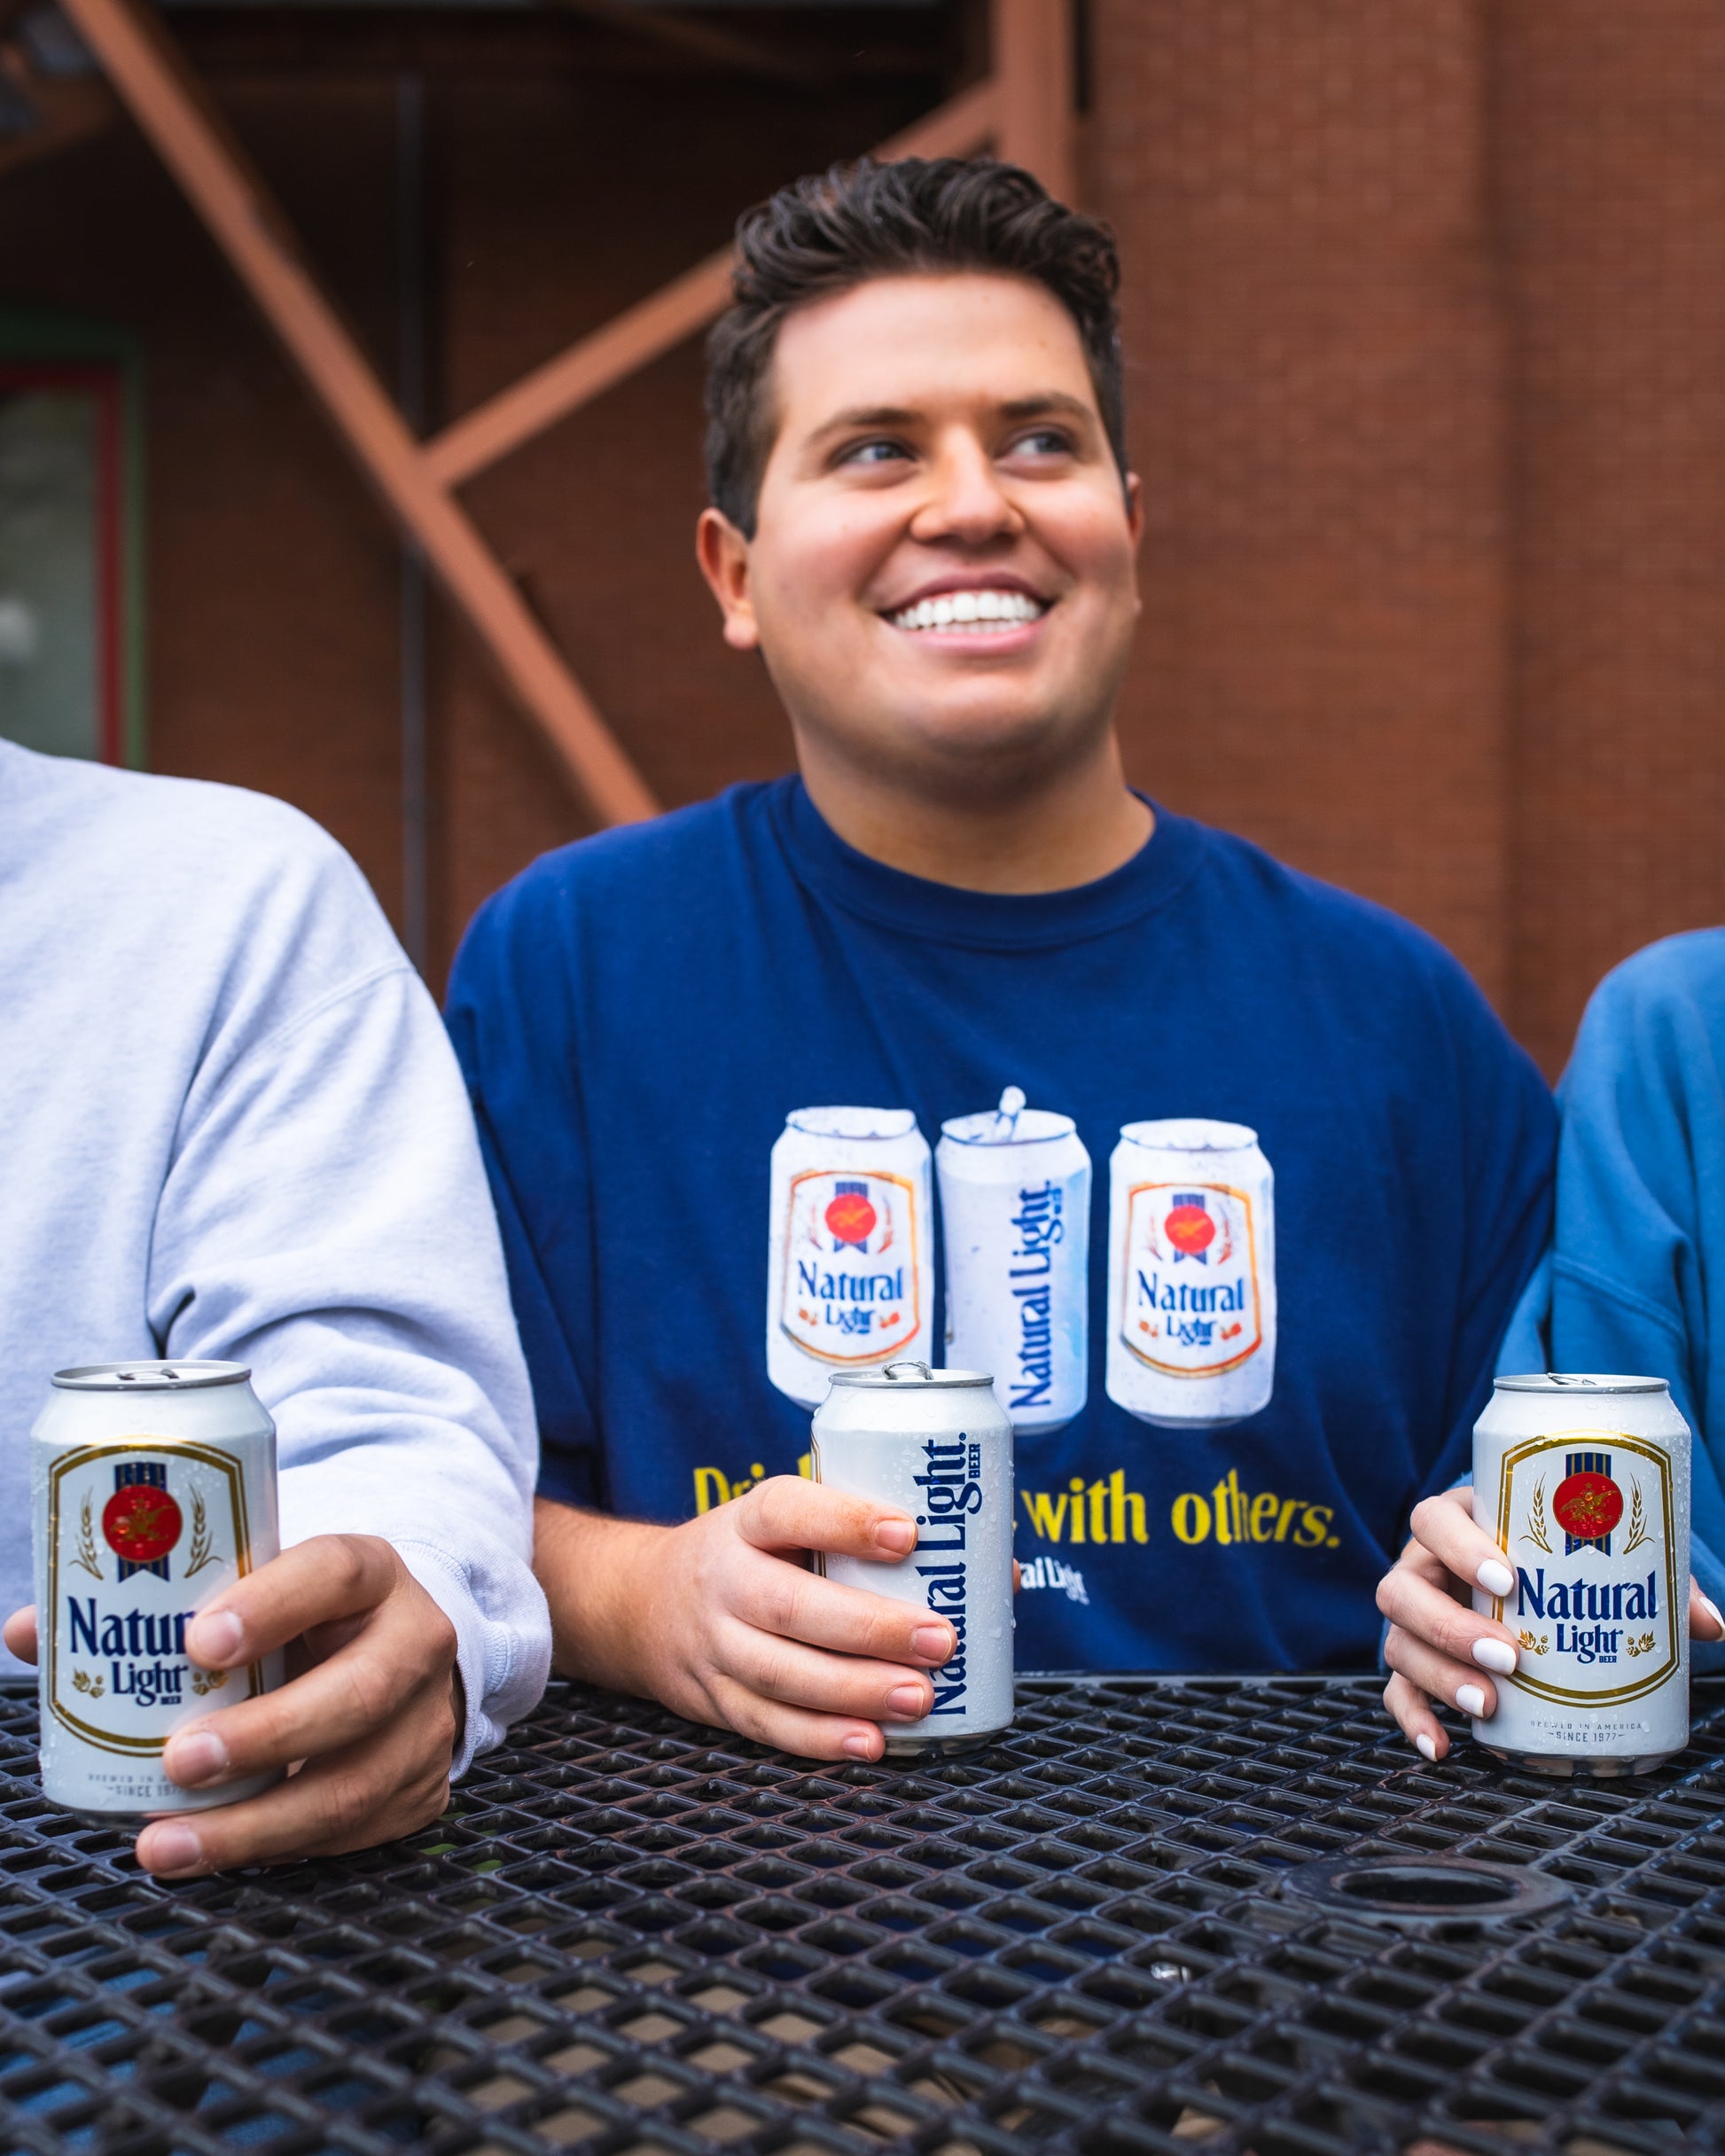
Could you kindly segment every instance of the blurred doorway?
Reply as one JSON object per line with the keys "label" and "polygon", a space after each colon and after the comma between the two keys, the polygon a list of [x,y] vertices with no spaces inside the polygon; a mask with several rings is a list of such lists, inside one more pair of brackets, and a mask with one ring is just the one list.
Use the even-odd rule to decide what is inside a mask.
{"label": "blurred doorway", "polygon": [[141,738],[137,657],[137,454],[128,355],[56,356],[12,350],[0,325],[0,736],[35,750],[116,762],[140,761]]}

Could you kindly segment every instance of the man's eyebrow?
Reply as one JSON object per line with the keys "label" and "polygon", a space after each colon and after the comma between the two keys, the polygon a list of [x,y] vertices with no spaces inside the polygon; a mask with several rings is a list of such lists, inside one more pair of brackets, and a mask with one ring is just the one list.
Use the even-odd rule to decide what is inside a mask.
{"label": "man's eyebrow", "polygon": [[829,417],[814,431],[818,434],[855,428],[902,426],[915,424],[925,415],[909,408],[885,406],[847,408]]}
{"label": "man's eyebrow", "polygon": [[[881,405],[847,408],[831,416],[814,431],[817,436],[857,428],[911,426],[925,418],[927,414],[913,408]],[[1003,402],[994,409],[1002,418],[1011,421],[1057,412],[1078,418],[1093,418],[1094,408],[1081,398],[1067,392],[1051,389],[1034,392]]]}
{"label": "man's eyebrow", "polygon": [[1048,412],[1058,412],[1077,418],[1090,418],[1095,417],[1094,408],[1083,400],[1066,392],[1050,390],[1008,401],[998,408],[1002,416],[1009,420],[1036,417]]}

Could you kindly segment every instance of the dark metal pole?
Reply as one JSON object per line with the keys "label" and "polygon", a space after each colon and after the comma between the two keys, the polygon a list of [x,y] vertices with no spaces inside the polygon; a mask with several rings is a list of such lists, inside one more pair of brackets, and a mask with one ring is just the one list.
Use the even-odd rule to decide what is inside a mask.
{"label": "dark metal pole", "polygon": [[[423,973],[428,947],[427,589],[425,560],[418,547],[409,541],[402,548],[400,582],[400,711],[402,941],[409,956]],[[415,436],[423,436],[426,420],[426,261],[424,82],[416,73],[402,73],[397,82],[398,399],[402,417]]]}

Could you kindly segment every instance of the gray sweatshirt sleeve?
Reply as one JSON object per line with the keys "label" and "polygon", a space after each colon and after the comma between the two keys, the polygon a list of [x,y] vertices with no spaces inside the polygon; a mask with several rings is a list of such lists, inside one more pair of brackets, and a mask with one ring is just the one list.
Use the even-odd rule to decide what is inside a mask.
{"label": "gray sweatshirt sleeve", "polygon": [[275,887],[237,944],[231,976],[185,1103],[154,1229],[149,1277],[149,1321],[166,1354],[243,1361],[278,1426],[284,1543],[334,1530],[386,1537],[455,1626],[468,1714],[457,1771],[539,1697],[550,1667],[550,1621],[529,1562],[536,1444],[530,1393],[509,1302],[501,1246],[464,1087],[436,1010],[347,857],[327,844]]}

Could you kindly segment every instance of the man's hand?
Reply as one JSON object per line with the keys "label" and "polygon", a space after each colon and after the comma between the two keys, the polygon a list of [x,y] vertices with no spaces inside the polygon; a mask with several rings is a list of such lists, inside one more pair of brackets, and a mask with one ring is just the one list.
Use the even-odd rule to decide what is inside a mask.
{"label": "man's hand", "polygon": [[934,1692],[927,1673],[951,1656],[956,1638],[948,1621],[915,1605],[828,1582],[806,1567],[804,1553],[817,1551],[895,1563],[915,1548],[917,1527],[905,1512],[784,1475],[675,1528],[620,1521],[541,1500],[537,1509],[535,1566],[552,1607],[556,1668],[622,1690],[649,1694],[696,1721],[726,1727],[803,1758],[876,1760],[886,1748],[880,1723],[916,1722],[931,1709]]}
{"label": "man's hand", "polygon": [[[1383,1652],[1393,1675],[1385,1691],[1385,1704],[1423,1756],[1435,1762],[1447,1754],[1449,1741],[1430,1703],[1439,1698],[1471,1716],[1487,1719],[1495,1710],[1498,1698],[1489,1673],[1508,1676],[1517,1667],[1518,1642],[1508,1628],[1472,1611],[1470,1594],[1476,1583],[1493,1596],[1511,1593],[1516,1578],[1501,1549],[1473,1520],[1470,1490],[1450,1490],[1420,1503],[1411,1516],[1412,1539],[1378,1589],[1378,1607],[1392,1621]],[[1690,1621],[1691,1637],[1708,1642],[1725,1637],[1725,1622],[1717,1608],[1691,1583]]]}
{"label": "man's hand", "polygon": [[[285,1782],[239,1804],[156,1820],[139,1834],[136,1853],[150,1872],[181,1879],[216,1870],[358,1849],[410,1832],[437,1816],[447,1801],[449,1769],[459,1728],[455,1629],[386,1541],[365,1535],[327,1535],[300,1543],[221,1593],[186,1627],[186,1652],[201,1668],[229,1670],[283,1647],[297,1672],[280,1690],[183,1723],[168,1741],[163,1760],[168,1777],[187,1789],[207,1790],[303,1762]],[[5,1644],[23,1660],[35,1659],[35,1612],[25,1609],[6,1621]]]}

